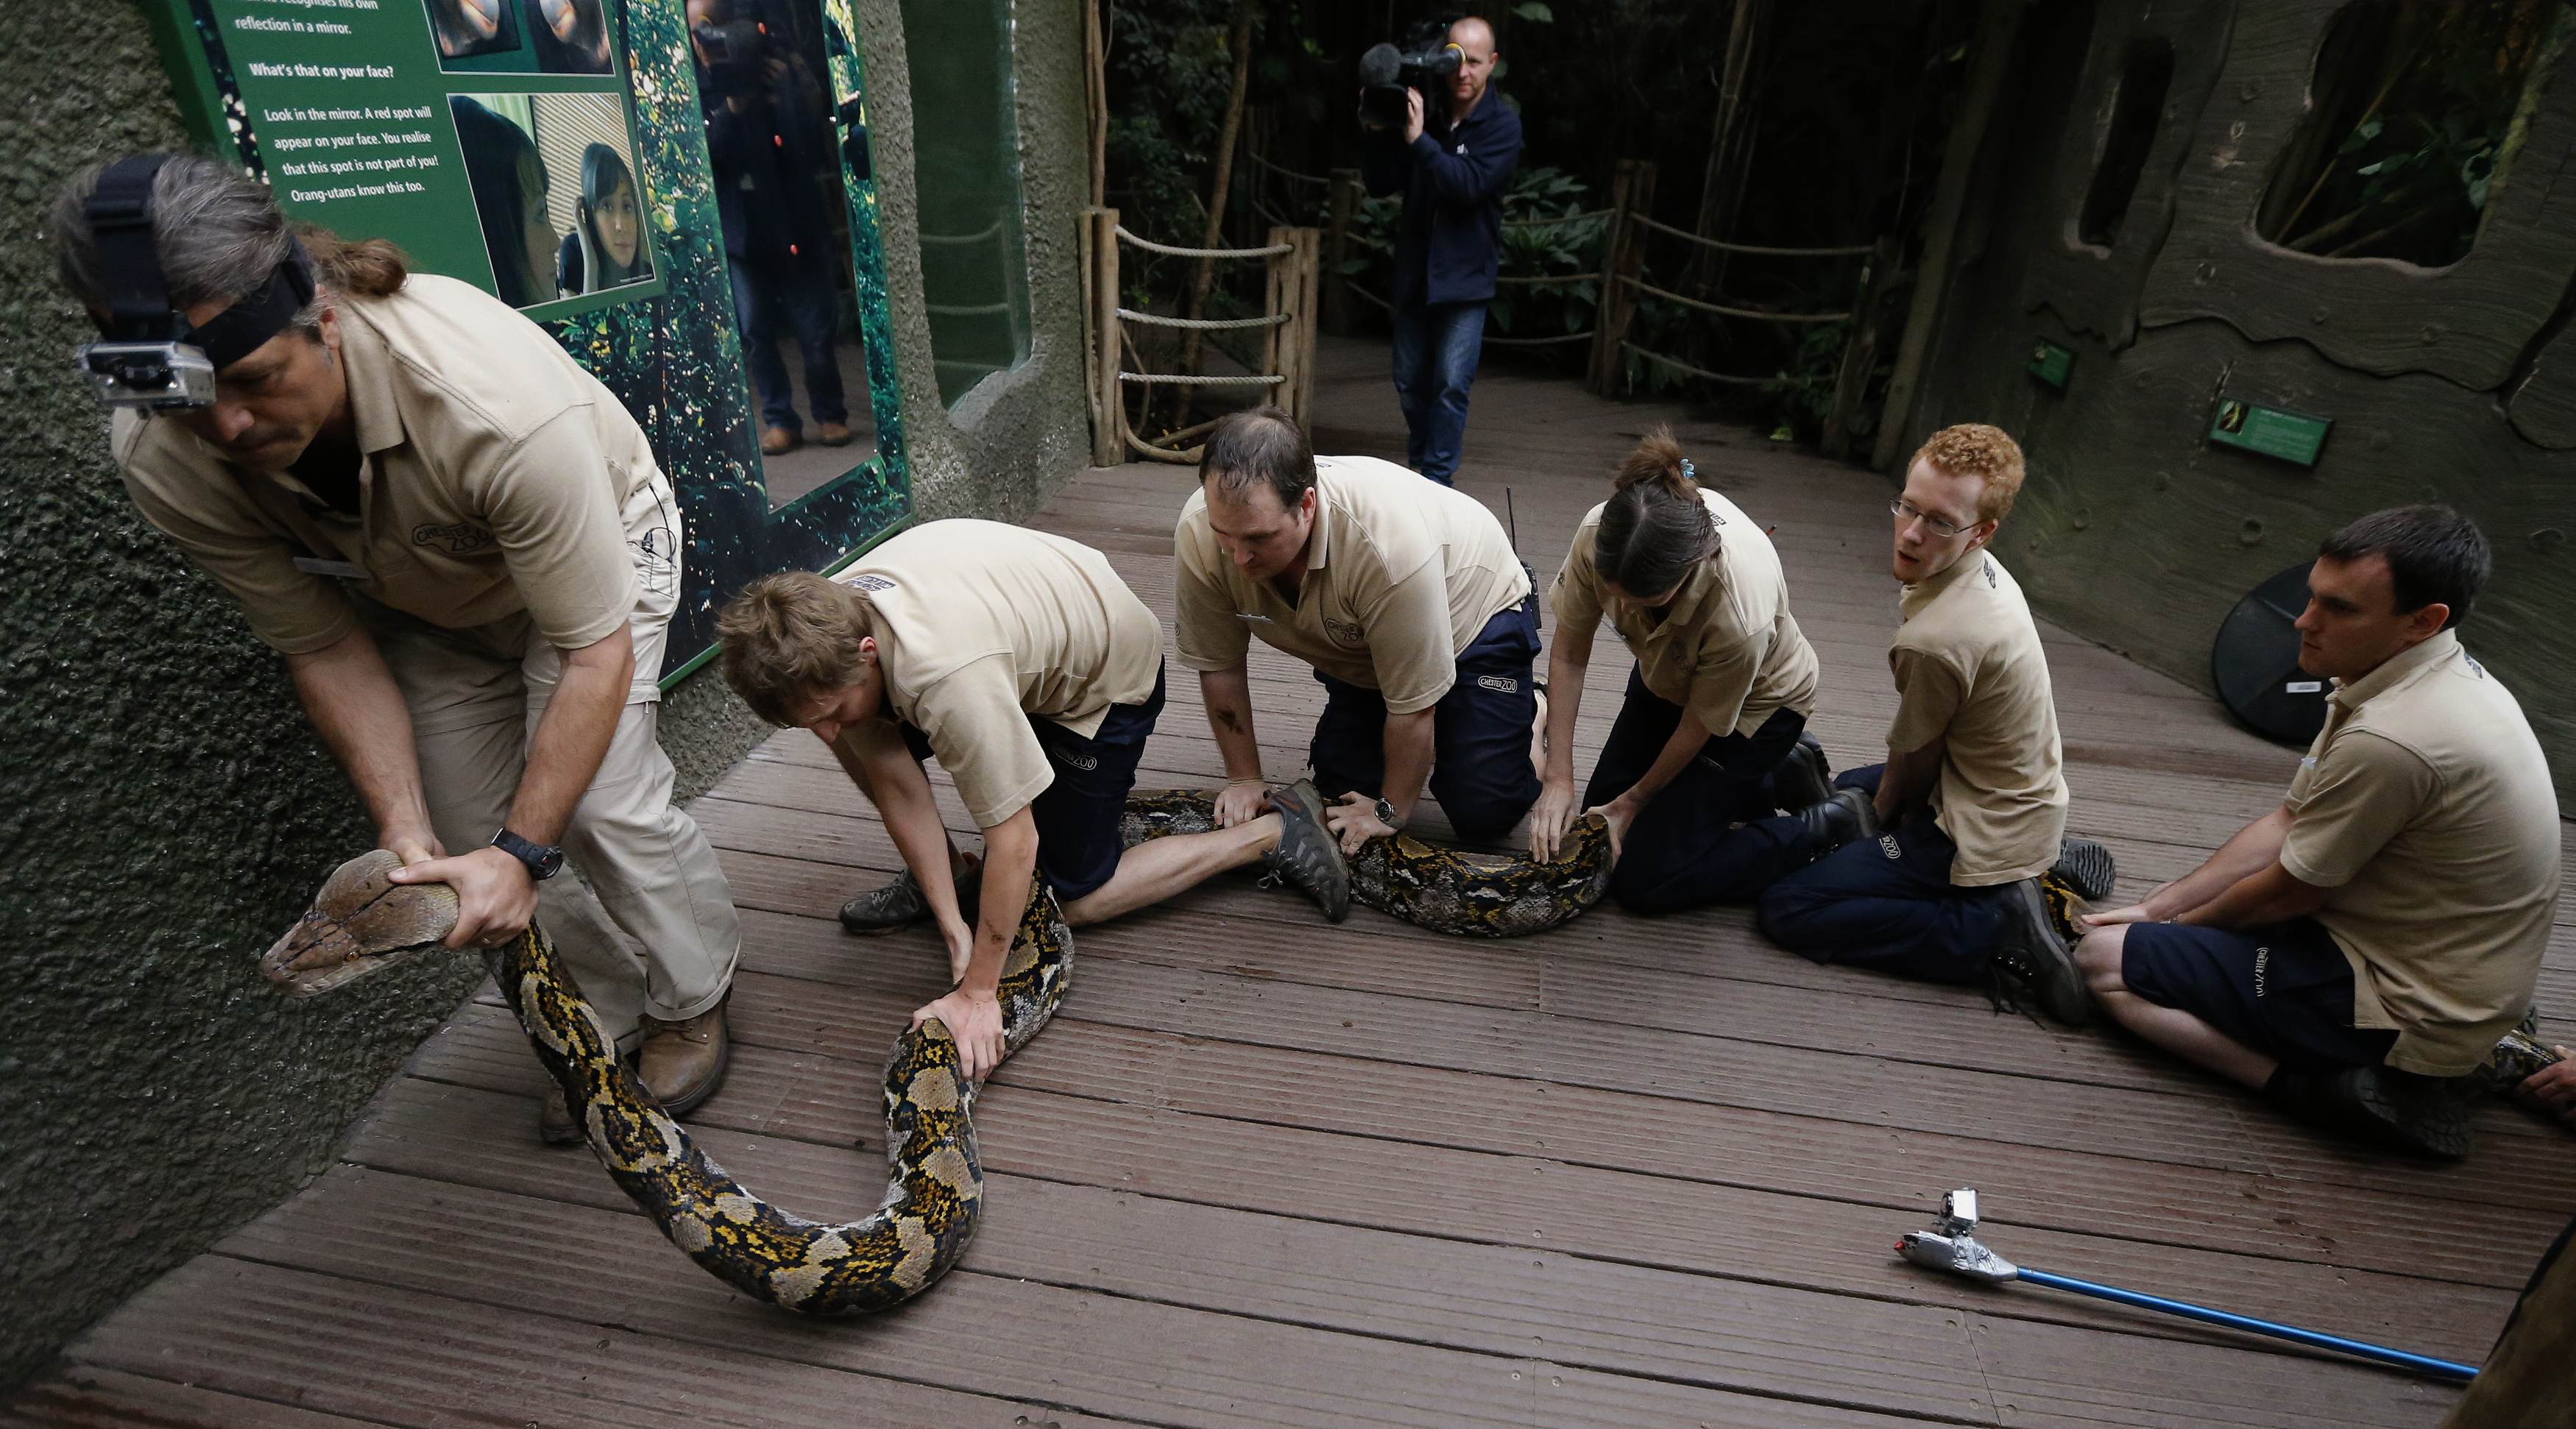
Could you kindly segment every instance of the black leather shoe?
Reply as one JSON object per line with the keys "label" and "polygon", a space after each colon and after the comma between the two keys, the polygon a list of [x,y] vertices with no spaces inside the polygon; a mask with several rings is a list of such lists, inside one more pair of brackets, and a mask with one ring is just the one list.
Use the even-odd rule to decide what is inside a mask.
{"label": "black leather shoe", "polygon": [[1835,792],[1826,799],[1799,809],[1796,815],[1802,822],[1812,857],[1820,857],[1848,843],[1877,836],[1880,831],[1872,797],[1861,789],[1843,789]]}
{"label": "black leather shoe", "polygon": [[2072,947],[2053,914],[2039,877],[2021,879],[2009,886],[2007,916],[1997,945],[1990,956],[1990,968],[2019,998],[2061,1024],[2080,1027],[2092,1021],[2093,1002],[2084,977],[2072,959]]}
{"label": "black leather shoe", "polygon": [[1346,860],[1325,819],[1326,803],[1312,782],[1304,779],[1270,792],[1270,803],[1282,819],[1279,844],[1263,860],[1269,876],[1303,890],[1318,903],[1328,920],[1337,923],[1347,918],[1351,899],[1351,880]]}
{"label": "black leather shoe", "polygon": [[[839,909],[839,920],[848,933],[865,936],[881,935],[929,918],[930,914],[923,889],[908,869],[891,882],[853,897]],[[956,894],[962,915],[972,924],[979,902],[982,865],[980,859],[956,879]]]}
{"label": "black leather shoe", "polygon": [[1835,793],[1830,781],[1830,768],[1821,744],[1811,735],[1802,733],[1790,753],[1766,776],[1774,807],[1787,811],[1803,810],[1831,799]]}

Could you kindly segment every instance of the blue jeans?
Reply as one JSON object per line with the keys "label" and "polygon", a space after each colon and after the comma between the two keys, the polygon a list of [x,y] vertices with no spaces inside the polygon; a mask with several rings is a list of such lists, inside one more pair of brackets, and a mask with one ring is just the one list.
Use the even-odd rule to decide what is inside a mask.
{"label": "blue jeans", "polygon": [[[1810,844],[1799,818],[1779,815],[1780,803],[1769,777],[1796,748],[1806,720],[1792,709],[1775,710],[1751,737],[1732,730],[1709,738],[1695,758],[1645,805],[1628,831],[1609,891],[1630,912],[1661,915],[1713,902],[1748,902],[1777,880],[1810,862]],[[1625,793],[1652,766],[1680,723],[1682,708],[1647,689],[1640,670],[1633,667],[1623,702],[1579,807],[1593,808]]]}
{"label": "blue jeans", "polygon": [[1480,302],[1398,307],[1394,314],[1393,380],[1408,430],[1407,465],[1428,478],[1448,486],[1458,465],[1469,404],[1469,393],[1479,360],[1486,304]]}
{"label": "blue jeans", "polygon": [[[1505,835],[1536,801],[1541,785],[1528,755],[1537,710],[1532,670],[1540,646],[1534,596],[1490,618],[1475,641],[1457,656],[1455,681],[1434,707],[1434,753],[1428,787],[1461,839],[1484,842]],[[1316,786],[1329,799],[1354,790],[1377,796],[1383,792],[1385,706],[1380,693],[1316,672],[1328,698],[1309,745]]]}
{"label": "blue jeans", "polygon": [[777,309],[784,308],[801,352],[808,398],[817,424],[846,424],[848,414],[836,355],[837,299],[830,267],[821,253],[808,253],[777,263],[728,257],[733,293],[745,360],[759,400],[762,424],[802,433],[788,373],[777,349]]}
{"label": "blue jeans", "polygon": [[[1956,846],[1920,808],[1904,824],[1873,839],[1849,843],[1771,885],[1757,903],[1761,929],[1777,944],[1819,963],[1840,963],[1933,982],[1970,984],[1982,978],[2009,911],[2009,884],[1959,888],[1948,881]],[[1838,775],[1834,786],[1875,791],[1884,766],[1871,766]]]}

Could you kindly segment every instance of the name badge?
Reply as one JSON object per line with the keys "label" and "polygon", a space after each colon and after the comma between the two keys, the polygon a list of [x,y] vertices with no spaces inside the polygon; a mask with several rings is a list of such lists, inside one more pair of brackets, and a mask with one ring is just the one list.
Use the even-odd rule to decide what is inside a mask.
{"label": "name badge", "polygon": [[294,566],[301,572],[338,579],[364,581],[367,577],[367,571],[353,563],[308,556],[292,557]]}
{"label": "name badge", "polygon": [[1250,612],[1236,612],[1237,619],[1247,622],[1266,624],[1273,623],[1268,616]]}

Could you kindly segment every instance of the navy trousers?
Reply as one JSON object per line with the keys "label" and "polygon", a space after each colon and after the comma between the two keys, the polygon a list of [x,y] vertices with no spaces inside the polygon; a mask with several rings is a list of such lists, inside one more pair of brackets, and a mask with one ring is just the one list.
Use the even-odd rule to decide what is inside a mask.
{"label": "navy trousers", "polygon": [[1471,386],[1479,363],[1486,304],[1478,302],[1401,307],[1394,312],[1392,359],[1394,384],[1408,431],[1407,465],[1427,478],[1448,486],[1460,461]]}
{"label": "navy trousers", "polygon": [[[1948,880],[1955,847],[1926,810],[1918,810],[1902,827],[1844,846],[1773,884],[1758,900],[1761,929],[1776,943],[1815,962],[1849,964],[1932,982],[1967,983],[1981,980],[2008,913],[2008,884],[1976,888],[1954,887]],[[1875,791],[1884,765],[1849,771],[1835,780],[1835,785]]]}
{"label": "navy trousers", "polygon": [[805,253],[776,264],[734,259],[729,265],[744,357],[760,404],[762,424],[802,433],[788,372],[778,350],[778,319],[783,310],[799,347],[811,413],[818,424],[846,424],[848,412],[835,350],[838,308],[831,267],[820,253]]}
{"label": "navy trousers", "polygon": [[[1809,862],[1803,826],[1797,818],[1777,816],[1782,806],[1769,778],[1794,749],[1805,724],[1804,716],[1786,709],[1776,711],[1750,736],[1734,731],[1710,737],[1694,759],[1644,807],[1628,831],[1609,891],[1625,908],[1643,914],[1668,913],[1711,903],[1749,901],[1781,877]],[[1683,709],[1649,690],[1633,665],[1622,705],[1579,806],[1591,808],[1622,795],[1650,768],[1679,723]]]}
{"label": "navy trousers", "polygon": [[[1434,708],[1434,756],[1428,786],[1462,840],[1488,841],[1508,833],[1539,797],[1539,779],[1528,755],[1537,710],[1532,668],[1540,647],[1534,593],[1530,599],[1491,618],[1473,643],[1457,656],[1455,682]],[[1376,796],[1383,793],[1385,705],[1379,693],[1316,672],[1328,698],[1309,745],[1317,787],[1329,799],[1354,790]]]}

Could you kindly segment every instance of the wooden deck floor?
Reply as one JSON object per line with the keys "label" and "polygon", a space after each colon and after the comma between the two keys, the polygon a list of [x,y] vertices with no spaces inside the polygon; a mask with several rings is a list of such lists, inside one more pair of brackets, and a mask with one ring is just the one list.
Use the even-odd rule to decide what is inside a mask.
{"label": "wooden deck floor", "polygon": [[[1331,928],[1297,899],[1229,881],[1080,937],[1075,986],[1057,1022],[1002,1070],[978,1117],[991,1181],[986,1225],[961,1269],[920,1301],[875,1322],[813,1326],[731,1296],[648,1230],[586,1153],[535,1145],[536,1066],[489,998],[465,1008],[379,1097],[329,1175],[112,1313],[7,1407],[25,1421],[321,1429],[339,1425],[1346,1424],[1884,1425],[1888,1423],[2433,1426],[2450,1394],[2418,1380],[2025,1287],[1986,1289],[1902,1266],[1888,1247],[1962,1183],[1981,1188],[1998,1249],[2028,1263],[2470,1361],[2482,1359],[2532,1261],[2576,1203],[2576,1142],[2511,1109],[2490,1109],[2468,1165],[2432,1170],[2328,1145],[2238,1093],[2108,1034],[2071,1035],[1991,1012],[1981,996],[1814,967],[1766,947],[1738,909],[1646,922],[1605,907],[1550,935],[1497,946],[1438,939],[1364,909]],[[808,736],[776,738],[697,805],[746,913],[731,1081],[693,1120],[714,1154],[765,1195],[810,1214],[861,1214],[881,1186],[873,1092],[881,1053],[906,1012],[943,989],[932,937],[845,938],[833,909],[898,866],[882,827]],[[1508,484],[1524,554],[1548,572],[1616,456],[1647,422],[1672,419],[1703,466],[1775,535],[1826,670],[1817,728],[1838,766],[1870,758],[1891,710],[1882,653],[1893,612],[1880,481],[1652,406],[1595,403],[1568,385],[1490,373],[1477,390],[1466,488],[1501,510]],[[2210,700],[2077,639],[2050,632],[2077,829],[2112,841],[2131,891],[2175,874],[2276,799],[2296,756],[2232,729]],[[1189,478],[1168,466],[1092,471],[1061,493],[1039,524],[1103,547],[1147,602],[1170,610],[1169,528]],[[1401,451],[1378,349],[1328,348],[1322,450]],[[1270,770],[1297,769],[1317,686],[1257,645],[1252,667]],[[1147,756],[1146,785],[1205,781],[1220,770],[1191,682],[1181,678]],[[1621,663],[1605,641],[1580,736],[1596,745],[1614,708]],[[2576,1007],[2576,936],[2562,915],[2543,1006]]]}

